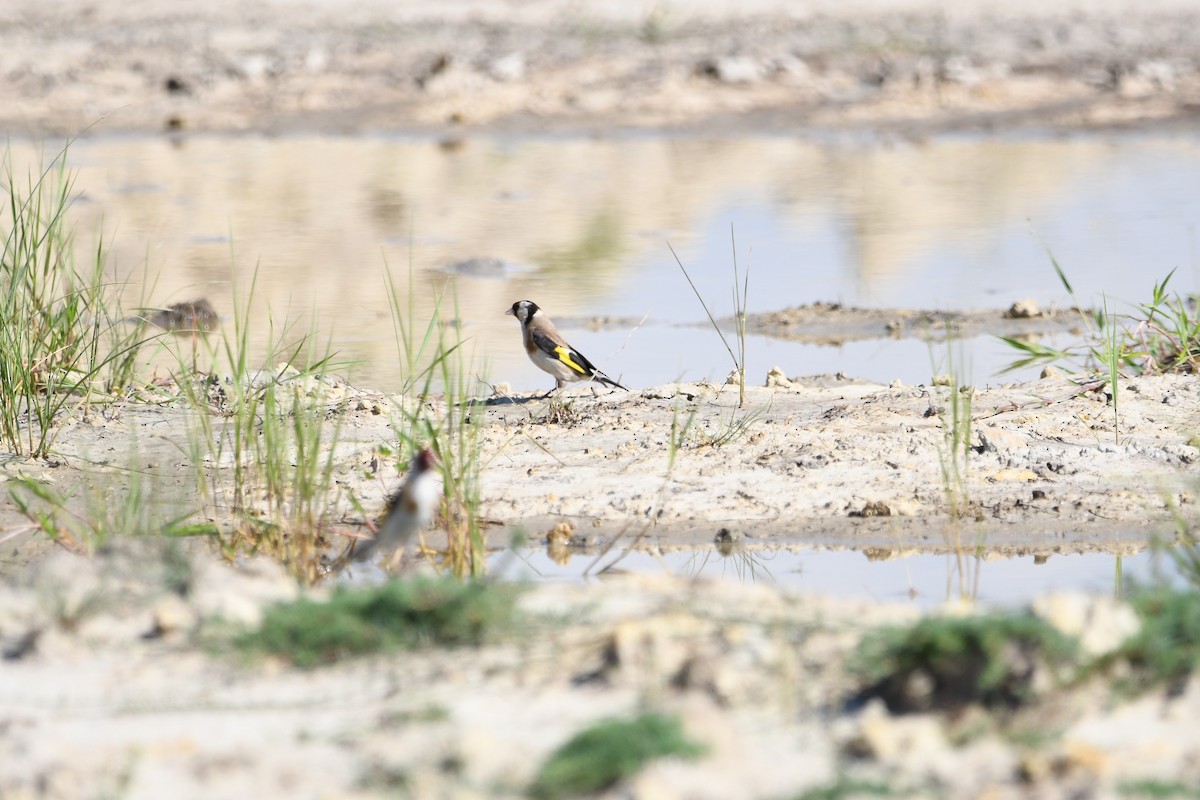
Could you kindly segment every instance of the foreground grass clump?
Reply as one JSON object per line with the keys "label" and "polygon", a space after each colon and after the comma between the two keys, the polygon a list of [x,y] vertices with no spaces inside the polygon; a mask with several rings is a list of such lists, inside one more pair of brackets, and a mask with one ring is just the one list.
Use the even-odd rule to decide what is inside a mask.
{"label": "foreground grass clump", "polygon": [[704,754],[704,748],[686,737],[677,718],[654,713],[647,713],[630,720],[611,719],[602,721],[578,733],[553,753],[541,769],[531,789],[532,796],[549,800],[601,791],[636,773],[647,763],[656,759],[673,756],[690,759],[696,758]]}
{"label": "foreground grass clump", "polygon": [[[481,474],[485,467],[482,449],[482,426],[485,418],[474,402],[472,389],[487,382],[475,373],[474,359],[464,351],[465,340],[457,320],[462,319],[455,294],[453,317],[444,316],[445,288],[435,293],[431,315],[423,329],[412,322],[419,317],[411,268],[405,309],[401,291],[389,274],[387,285],[398,354],[407,371],[403,394],[415,397],[416,403],[402,410],[402,418],[395,423],[399,452],[416,452],[428,445],[435,454],[442,479],[444,498],[441,522],[446,534],[446,549],[433,556],[435,565],[457,578],[482,576],[487,568],[486,533],[480,516]],[[434,402],[434,390],[440,386],[443,402]]]}
{"label": "foreground grass clump", "polygon": [[1152,800],[1165,800],[1169,798],[1177,798],[1181,800],[1192,800],[1200,795],[1196,788],[1184,781],[1169,781],[1148,779],[1144,780],[1123,782],[1118,785],[1118,794],[1124,798],[1148,798]]}
{"label": "foreground grass clump", "polygon": [[1159,588],[1135,594],[1129,600],[1142,622],[1140,631],[1131,637],[1114,653],[1105,658],[1099,666],[1109,666],[1116,662],[1125,662],[1133,669],[1126,686],[1137,692],[1165,684],[1174,688],[1182,685],[1200,665],[1200,593]]}
{"label": "foreground grass clump", "polygon": [[0,310],[0,444],[14,454],[43,458],[50,454],[65,408],[90,401],[111,399],[129,386],[138,350],[144,342],[144,326],[125,324],[119,306],[106,297],[111,284],[105,273],[106,254],[101,241],[90,264],[76,265],[74,232],[68,221],[73,185],[63,149],[43,171],[18,181],[9,155],[0,156]]}
{"label": "foreground grass clump", "polygon": [[855,655],[854,668],[869,684],[862,692],[863,697],[880,697],[891,711],[900,713],[935,710],[954,710],[975,702],[989,708],[1016,708],[1032,698],[1034,678],[1040,668],[1062,666],[1071,663],[1078,644],[1027,611],[1016,615],[999,613],[961,617],[927,617],[909,627],[886,628],[864,639]]}
{"label": "foreground grass clump", "polygon": [[411,649],[427,645],[478,645],[512,623],[518,590],[514,587],[439,579],[421,578],[387,583],[381,586],[361,589],[338,589],[328,601],[305,599],[272,607],[267,612],[259,629],[241,634],[234,643],[244,652],[277,655],[302,668],[330,663],[346,657],[397,649]]}

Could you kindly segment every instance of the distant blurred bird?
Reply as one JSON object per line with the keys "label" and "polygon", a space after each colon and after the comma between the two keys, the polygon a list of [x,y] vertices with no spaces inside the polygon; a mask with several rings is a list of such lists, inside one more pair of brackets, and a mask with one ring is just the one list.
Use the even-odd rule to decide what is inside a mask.
{"label": "distant blurred bird", "polygon": [[566,383],[588,380],[594,380],[604,385],[627,390],[626,388],[600,371],[585,357],[569,345],[548,318],[541,314],[539,306],[530,300],[521,300],[513,304],[505,313],[514,316],[521,324],[524,346],[529,358],[535,365],[555,378],[556,386],[547,395],[562,388]]}
{"label": "distant blurred bird", "polygon": [[190,335],[192,342],[192,368],[194,372],[197,368],[199,340],[218,327],[220,318],[210,301],[204,298],[173,304],[163,309],[139,309],[139,314],[126,318],[126,322],[145,324],[179,335]]}
{"label": "distant blurred bird", "polygon": [[208,299],[202,299],[177,303],[161,309],[140,309],[140,314],[127,318],[131,322],[145,322],[153,326],[176,333],[207,333],[215,330],[219,322],[219,316]]}
{"label": "distant blurred bird", "polygon": [[383,566],[390,572],[397,567],[408,543],[416,533],[431,524],[436,513],[442,492],[438,472],[435,468],[436,458],[430,449],[424,447],[411,461],[403,482],[398,491],[389,498],[384,519],[374,539],[356,545],[353,554],[353,561],[366,561],[378,552],[388,553]]}

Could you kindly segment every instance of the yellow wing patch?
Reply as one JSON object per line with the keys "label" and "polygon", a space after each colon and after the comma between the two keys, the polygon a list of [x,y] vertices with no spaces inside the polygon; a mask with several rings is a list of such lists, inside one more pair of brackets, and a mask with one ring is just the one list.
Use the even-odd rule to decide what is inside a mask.
{"label": "yellow wing patch", "polygon": [[571,351],[566,347],[560,345],[556,347],[554,352],[558,355],[559,360],[578,373],[586,375],[587,371],[573,360]]}

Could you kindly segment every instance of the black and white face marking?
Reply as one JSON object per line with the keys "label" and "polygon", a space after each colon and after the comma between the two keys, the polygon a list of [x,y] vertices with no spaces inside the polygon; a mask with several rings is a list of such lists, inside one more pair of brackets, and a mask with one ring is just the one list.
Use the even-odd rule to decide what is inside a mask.
{"label": "black and white face marking", "polygon": [[535,314],[540,309],[534,302],[527,300],[523,300],[514,303],[506,313],[515,317],[522,323],[527,323]]}

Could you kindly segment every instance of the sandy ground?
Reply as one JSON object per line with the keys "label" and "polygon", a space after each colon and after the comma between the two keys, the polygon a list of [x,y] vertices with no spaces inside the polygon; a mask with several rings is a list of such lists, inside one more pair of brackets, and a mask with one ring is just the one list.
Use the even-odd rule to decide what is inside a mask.
{"label": "sandy ground", "polygon": [[[745,406],[739,409],[737,385],[678,384],[626,392],[575,385],[555,401],[524,393],[479,399],[477,413],[487,414],[482,431],[482,516],[498,526],[523,529],[538,542],[559,522],[570,522],[578,548],[601,548],[616,539],[645,548],[709,544],[722,529],[747,544],[943,550],[964,536],[998,552],[1071,552],[1142,544],[1173,525],[1173,508],[1191,517],[1197,486],[1194,463],[1200,456],[1200,386],[1192,376],[1145,377],[1121,381],[1116,413],[1104,382],[1059,375],[1028,383],[958,391],[961,404],[971,403],[962,481],[944,479],[943,466],[953,457],[947,432],[954,421],[950,386],[881,386],[839,376],[790,378],[777,370],[747,388]],[[132,403],[74,417],[58,437],[59,458],[52,464],[11,458],[3,467],[8,475],[30,474],[64,488],[108,470],[126,469],[135,442],[141,469],[159,475],[156,491],[186,506],[190,474],[178,465],[189,448],[183,409]],[[394,450],[402,400],[331,381],[311,387],[346,417],[338,441],[338,481],[373,512],[381,509],[397,469],[392,455],[375,473],[367,468],[384,447]],[[365,521],[347,507],[342,518],[352,532]]]}
{"label": "sandy ground", "polygon": [[[611,796],[713,798],[793,796],[846,775],[887,780],[902,796],[1107,797],[1137,779],[1197,781],[1196,681],[1177,693],[1115,703],[1085,687],[1028,727],[1051,733],[1029,748],[985,724],[967,735],[940,715],[899,716],[846,706],[845,657],[870,625],[912,617],[912,609],[824,601],[763,586],[624,578],[582,586],[538,586],[523,605],[573,620],[569,628],[532,626],[516,644],[365,660],[305,674],[278,664],[243,664],[203,646],[206,627],[220,618],[253,623],[265,603],[298,591],[276,565],[252,560],[230,567],[204,551],[190,555],[197,593],[183,599],[164,589],[160,554],[121,546],[92,560],[58,551],[19,526],[6,506],[0,569],[0,797],[519,797],[542,756],[589,720],[655,706],[678,713],[712,751],[697,764],[660,763]],[[52,2],[0,6],[0,127],[12,135],[109,131],[423,131],[452,137],[473,131],[884,131],[920,136],[934,131],[1190,124],[1200,103],[1200,12],[1188,3],[1007,4],[1001,16],[991,4],[877,3],[568,3],[163,3],[135,0],[117,5]],[[650,549],[727,539],[753,549],[799,541],[901,553],[984,541],[993,550],[1044,553],[1144,545],[1149,534],[1172,528],[1172,508],[1194,518],[1200,389],[1193,375],[1122,380],[1117,407],[1103,383],[1059,377],[962,393],[972,401],[969,457],[962,482],[944,480],[951,387],[892,386],[776,372],[751,377],[745,408],[737,408],[736,387],[687,384],[613,392],[577,388],[558,409],[519,393],[484,402],[483,514],[540,540],[560,521],[572,523],[565,547],[594,550],[616,541]],[[180,411],[134,404],[72,417],[53,463],[5,459],[6,474],[30,474],[62,486],[126,466],[133,432],[145,463],[182,489]],[[369,511],[381,509],[387,482],[364,475],[377,445],[393,443],[394,399],[339,386],[329,402],[347,413],[338,469]],[[904,309],[867,321],[796,308],[755,319],[760,329],[823,340],[947,323]],[[1095,630],[1121,631],[1121,610],[1079,599]],[[999,311],[985,319],[951,321],[988,330],[1068,322],[1004,319]],[[346,510],[346,530],[361,530],[362,516]],[[962,500],[959,515],[949,514],[947,489]]]}
{"label": "sandy ground", "polygon": [[[770,387],[749,387],[745,407],[737,410],[737,386],[688,385],[570,400],[562,424],[540,423],[537,407],[495,408],[489,441],[503,440],[504,448],[490,463],[486,487],[487,515],[505,521],[543,515],[574,520],[586,537],[592,527],[624,529],[644,522],[673,531],[653,539],[707,541],[723,526],[757,539],[880,547],[935,543],[948,509],[941,463],[951,455],[945,438],[950,388],[879,386],[838,378],[792,380],[773,372]],[[1124,384],[1116,417],[1102,388],[1062,378],[973,392],[969,464],[962,494],[969,499],[964,530],[984,538],[989,546],[1081,546],[1167,518],[1165,503],[1188,508],[1197,485],[1189,466],[1198,456],[1195,421],[1200,410],[1200,388],[1192,378],[1143,378]],[[682,426],[694,408],[696,413],[670,466],[672,423]]]}
{"label": "sandy ground", "polygon": [[4,4],[0,14],[0,129],[17,134],[131,131],[436,131],[608,131],[623,129],[675,129],[715,134],[725,131],[892,131],[917,136],[943,130],[1083,128],[1190,122],[1200,107],[1200,45],[1194,35],[1200,11],[1184,2],[955,3],[951,6],[919,0],[672,3],[546,0],[542,2],[346,3],[338,0],[164,3],[153,0],[101,4],[66,1]]}

